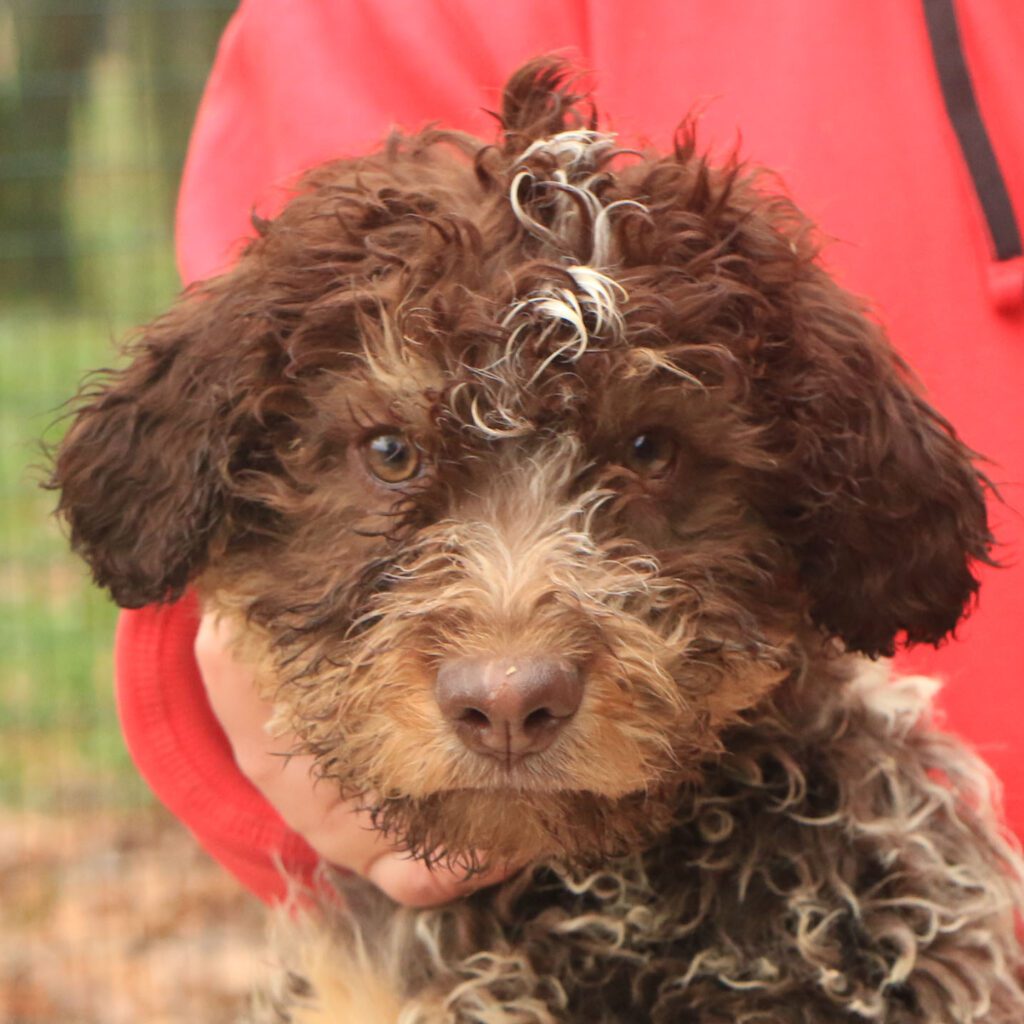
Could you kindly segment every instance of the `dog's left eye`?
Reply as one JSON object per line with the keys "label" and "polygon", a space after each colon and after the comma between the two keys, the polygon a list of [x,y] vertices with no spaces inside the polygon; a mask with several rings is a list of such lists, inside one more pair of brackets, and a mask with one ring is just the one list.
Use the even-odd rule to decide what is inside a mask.
{"label": "dog's left eye", "polygon": [[626,445],[625,462],[628,467],[638,473],[647,476],[663,474],[670,470],[675,461],[677,449],[676,441],[668,432],[653,429],[644,431],[634,436]]}
{"label": "dog's left eye", "polygon": [[369,471],[380,480],[387,483],[397,483],[405,481],[416,475],[420,466],[420,458],[417,449],[405,435],[399,432],[382,432],[366,440],[363,445],[363,457]]}

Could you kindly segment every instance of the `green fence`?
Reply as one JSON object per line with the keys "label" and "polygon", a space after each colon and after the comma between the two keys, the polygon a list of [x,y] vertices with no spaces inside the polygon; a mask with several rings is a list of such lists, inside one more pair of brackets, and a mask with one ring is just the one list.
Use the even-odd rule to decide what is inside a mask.
{"label": "green fence", "polygon": [[0,0],[0,805],[48,810],[56,803],[134,799],[140,793],[117,733],[111,688],[111,638],[115,615],[106,598],[91,587],[82,566],[65,553],[66,544],[50,514],[53,496],[41,491],[41,440],[59,436],[59,409],[86,370],[111,363],[115,341],[129,326],[155,315],[176,292],[172,231],[174,199],[191,121],[220,33],[235,4],[223,0]]}
{"label": "green fence", "polygon": [[177,291],[172,228],[175,197],[191,123],[219,36],[237,0],[0,0],[0,1020],[5,1024],[209,1024],[234,1019],[265,960],[261,916],[252,897],[201,851],[190,835],[155,804],[128,761],[117,725],[112,686],[112,642],[116,611],[73,556],[51,514],[54,496],[42,490],[44,442],[54,443],[61,431],[60,410],[86,372],[116,360],[116,340],[166,307]]}

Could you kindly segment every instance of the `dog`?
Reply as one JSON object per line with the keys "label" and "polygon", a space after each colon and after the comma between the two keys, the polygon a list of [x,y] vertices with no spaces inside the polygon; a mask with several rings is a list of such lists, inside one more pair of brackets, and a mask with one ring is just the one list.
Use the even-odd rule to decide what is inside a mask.
{"label": "dog", "polygon": [[72,544],[122,607],[177,599],[187,586],[236,625],[276,718],[342,795],[363,799],[378,825],[420,859],[475,871],[497,864],[524,865],[509,881],[438,910],[401,910],[349,880],[344,911],[325,901],[316,925],[292,925],[279,985],[263,999],[260,1019],[299,1022],[585,1022],[1017,1024],[1024,1019],[1021,940],[1022,861],[998,822],[988,773],[972,752],[931,725],[932,680],[892,677],[885,661],[899,642],[937,644],[950,635],[977,593],[976,565],[992,561],[985,478],[952,428],[924,399],[876,321],[823,270],[813,227],[761,172],[701,154],[688,121],[667,156],[623,150],[603,131],[565,62],[543,57],[518,70],[505,87],[497,144],[434,127],[307,173],[278,217],[262,221],[234,269],[194,287],[131,342],[129,363],[84,387],[52,474]]}

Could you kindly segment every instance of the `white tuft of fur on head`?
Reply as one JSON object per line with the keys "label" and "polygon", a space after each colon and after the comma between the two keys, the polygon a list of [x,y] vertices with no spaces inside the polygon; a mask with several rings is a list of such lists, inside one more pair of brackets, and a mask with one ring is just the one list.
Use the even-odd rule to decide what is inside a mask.
{"label": "white tuft of fur on head", "polygon": [[567,337],[559,337],[553,348],[535,369],[527,385],[532,385],[556,358],[575,363],[587,351],[592,337],[603,337],[613,341],[621,339],[626,330],[619,304],[629,298],[626,290],[620,283],[592,266],[570,265],[565,268],[575,287],[553,284],[512,305],[501,321],[502,326],[510,329],[505,355],[512,356],[525,330],[534,328],[540,341],[556,333],[563,324],[571,328]]}
{"label": "white tuft of fur on head", "polygon": [[[586,130],[572,130],[532,143],[522,154],[510,187],[509,200],[516,217],[530,234],[561,252],[573,248],[570,239],[574,226],[585,216],[590,228],[590,252],[585,259],[597,267],[606,267],[611,262],[611,216],[615,212],[629,207],[647,214],[647,206],[635,200],[619,200],[606,204],[594,188],[603,176],[603,167],[612,156],[628,151],[617,149],[615,135]],[[543,193],[545,202],[555,202],[558,208],[549,226],[532,215],[528,209],[530,200]],[[556,168],[539,178],[536,166],[543,156],[553,161]]]}
{"label": "white tuft of fur on head", "polygon": [[571,175],[580,171],[593,172],[605,158],[616,151],[616,135],[588,129],[574,129],[558,133],[545,139],[539,139],[530,144],[519,157],[519,163],[524,163],[542,154],[554,158],[563,169]]}

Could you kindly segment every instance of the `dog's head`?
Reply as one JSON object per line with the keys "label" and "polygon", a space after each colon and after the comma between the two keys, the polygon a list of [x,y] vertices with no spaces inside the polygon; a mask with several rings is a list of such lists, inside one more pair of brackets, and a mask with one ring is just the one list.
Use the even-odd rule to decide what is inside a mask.
{"label": "dog's head", "polygon": [[811,637],[877,657],[904,641],[937,643],[952,630],[977,588],[971,565],[989,551],[982,480],[950,427],[919,397],[881,331],[820,267],[809,227],[787,200],[769,195],[741,165],[709,166],[684,130],[671,156],[624,154],[584,116],[561,63],[543,59],[519,71],[507,85],[499,145],[436,130],[391,141],[381,153],[316,169],[277,219],[264,223],[232,272],[193,288],[133,341],[130,364],[86,389],[53,474],[74,545],[123,606],[174,599],[197,578],[241,609],[272,641],[283,714],[325,773],[350,793],[372,794],[380,819],[421,853],[582,854],[638,842],[666,824],[664,793],[700,773],[726,728],[800,665]]}

